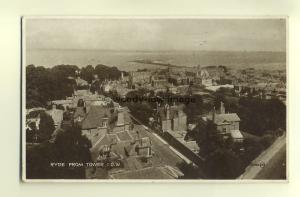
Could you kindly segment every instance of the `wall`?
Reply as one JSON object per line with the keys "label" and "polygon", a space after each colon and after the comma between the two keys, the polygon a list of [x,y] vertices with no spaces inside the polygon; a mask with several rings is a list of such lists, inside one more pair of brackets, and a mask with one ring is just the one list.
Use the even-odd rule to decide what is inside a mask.
{"label": "wall", "polygon": [[179,119],[178,118],[174,118],[172,121],[172,130],[179,130]]}
{"label": "wall", "polygon": [[223,132],[223,128],[226,128],[226,133],[230,133],[231,130],[239,130],[239,122],[237,121],[235,122],[230,123],[232,124],[219,125],[217,126],[217,130],[221,132]]}
{"label": "wall", "polygon": [[92,129],[84,130],[81,131],[82,135],[84,135],[90,140],[91,140],[92,145],[98,141],[107,131],[107,129],[105,128],[96,128]]}
{"label": "wall", "polygon": [[178,117],[179,121],[178,130],[183,130],[181,131],[187,130],[187,116],[181,113],[179,113],[179,119]]}
{"label": "wall", "polygon": [[171,130],[171,120],[163,120],[162,123],[162,129],[163,131],[170,130]]}
{"label": "wall", "polygon": [[201,157],[193,152],[180,142],[168,132],[164,132],[163,135],[165,140],[167,140],[169,144],[173,147],[190,160],[200,167],[203,167],[205,162],[204,158]]}

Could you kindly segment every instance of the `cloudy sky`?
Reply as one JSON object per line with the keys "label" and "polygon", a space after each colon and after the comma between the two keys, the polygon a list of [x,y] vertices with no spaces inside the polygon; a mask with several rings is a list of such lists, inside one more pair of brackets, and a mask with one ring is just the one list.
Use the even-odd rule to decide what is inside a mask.
{"label": "cloudy sky", "polygon": [[85,18],[69,19],[38,19],[30,18],[25,21],[25,27],[26,49],[90,49],[113,50],[214,50],[257,51],[285,51],[286,29],[286,25],[284,19],[98,19]]}

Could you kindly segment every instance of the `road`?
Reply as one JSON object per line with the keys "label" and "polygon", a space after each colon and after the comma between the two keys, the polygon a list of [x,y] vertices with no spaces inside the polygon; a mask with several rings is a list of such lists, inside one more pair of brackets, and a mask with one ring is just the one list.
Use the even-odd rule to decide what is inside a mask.
{"label": "road", "polygon": [[[177,150],[170,145],[163,139],[158,135],[155,132],[155,131],[143,125],[141,122],[131,115],[130,115],[132,118],[133,119],[140,124],[139,126],[142,132],[152,139],[155,144],[154,148],[156,146],[159,153],[164,160],[167,164],[168,165],[174,165],[174,164],[178,166],[179,163],[184,163],[196,165],[194,163],[182,154]],[[202,175],[201,176],[202,178],[206,177],[206,176],[202,169],[198,168],[198,173]],[[147,129],[144,128],[146,127]]]}
{"label": "road", "polygon": [[184,160],[180,156],[171,149],[170,150],[170,145],[164,142],[165,141],[159,138],[149,131],[146,130],[143,125],[135,125],[134,130],[138,130],[139,131],[141,136],[144,137],[148,137],[151,139],[153,146],[152,145],[154,153],[160,158],[161,162],[167,165],[174,166],[179,166],[177,165],[184,162]]}
{"label": "road", "polygon": [[267,149],[261,153],[258,157],[251,162],[251,165],[246,168],[245,173],[244,173],[238,178],[241,179],[284,179],[285,177],[285,173],[286,139],[286,135],[277,138],[275,142]]}

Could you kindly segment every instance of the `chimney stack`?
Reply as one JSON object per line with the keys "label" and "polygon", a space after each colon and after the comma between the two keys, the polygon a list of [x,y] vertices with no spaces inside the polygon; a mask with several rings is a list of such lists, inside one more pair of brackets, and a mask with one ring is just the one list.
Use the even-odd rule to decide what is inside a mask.
{"label": "chimney stack", "polygon": [[212,120],[214,124],[215,122],[215,106],[213,109]]}
{"label": "chimney stack", "polygon": [[167,103],[165,106],[166,115],[166,119],[169,120],[170,118],[170,111],[169,106]]}
{"label": "chimney stack", "polygon": [[220,114],[225,114],[225,109],[224,104],[221,100],[220,110]]}
{"label": "chimney stack", "polygon": [[160,106],[158,102],[156,102],[156,113],[158,113],[159,109]]}
{"label": "chimney stack", "polygon": [[117,125],[124,125],[125,124],[124,117],[124,113],[123,108],[119,108],[117,114],[118,112],[117,117]]}

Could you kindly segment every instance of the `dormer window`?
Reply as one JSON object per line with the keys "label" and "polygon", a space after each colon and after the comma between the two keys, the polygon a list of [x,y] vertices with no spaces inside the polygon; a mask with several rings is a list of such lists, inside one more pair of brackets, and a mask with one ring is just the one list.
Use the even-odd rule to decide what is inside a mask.
{"label": "dormer window", "polygon": [[226,128],[223,128],[222,132],[223,130],[223,133],[226,133]]}
{"label": "dormer window", "polygon": [[107,122],[105,121],[102,122],[102,127],[107,127]]}

